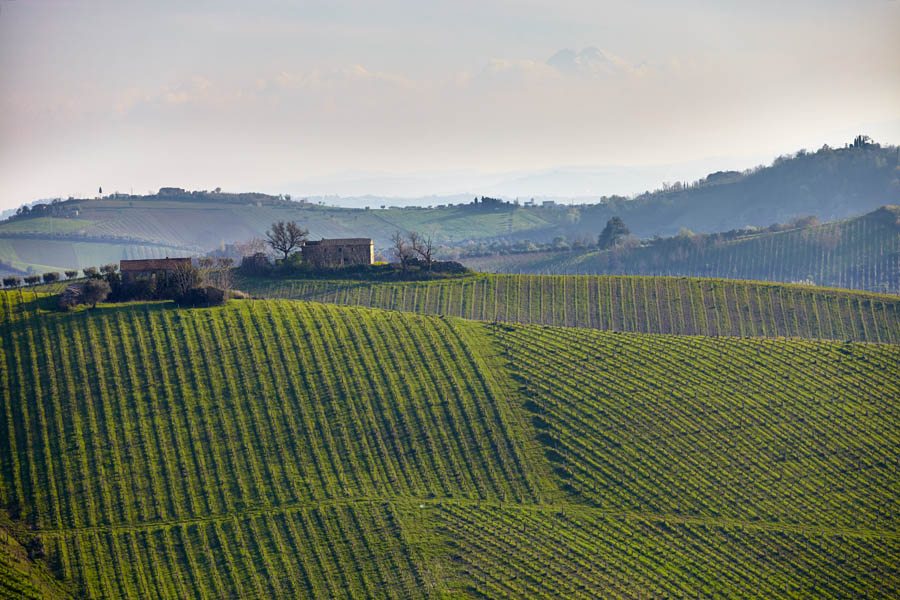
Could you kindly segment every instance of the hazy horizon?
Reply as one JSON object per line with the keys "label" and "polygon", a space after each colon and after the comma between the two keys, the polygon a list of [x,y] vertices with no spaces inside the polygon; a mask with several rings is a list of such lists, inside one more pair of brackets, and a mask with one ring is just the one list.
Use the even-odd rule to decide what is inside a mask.
{"label": "hazy horizon", "polygon": [[[93,196],[98,190],[143,193],[161,186],[312,195],[424,196],[463,193],[576,196],[636,193],[670,180],[693,180],[711,170],[748,168],[795,150],[842,145],[861,132],[886,145],[900,142],[900,2],[885,0],[706,5],[698,1],[623,6],[596,2],[463,2],[436,6],[400,1],[374,6],[356,1],[293,4],[273,0],[248,7],[240,2],[132,4],[64,1],[0,2],[0,210],[46,197]],[[548,171],[603,170],[588,177],[551,178]]]}

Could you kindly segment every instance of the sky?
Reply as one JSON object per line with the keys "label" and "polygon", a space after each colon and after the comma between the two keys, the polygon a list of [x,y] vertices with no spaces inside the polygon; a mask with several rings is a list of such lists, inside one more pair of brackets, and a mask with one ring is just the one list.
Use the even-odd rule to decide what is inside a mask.
{"label": "sky", "polygon": [[[413,195],[492,192],[527,196],[537,177],[541,191],[589,195],[634,192],[661,184],[660,178],[691,180],[718,168],[746,168],[799,149],[842,145],[861,132],[883,143],[900,144],[900,0],[686,1],[455,0],[451,2],[330,0],[299,2],[277,0],[153,1],[0,0],[0,210],[45,197],[94,196],[97,190],[146,193],[162,186],[303,194]],[[597,175],[572,179],[572,171]]]}

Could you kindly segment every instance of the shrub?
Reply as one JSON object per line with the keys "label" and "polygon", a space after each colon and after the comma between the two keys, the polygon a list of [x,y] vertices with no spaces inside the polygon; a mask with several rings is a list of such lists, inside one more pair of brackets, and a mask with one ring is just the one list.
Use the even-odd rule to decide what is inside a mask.
{"label": "shrub", "polygon": [[124,300],[150,300],[157,297],[157,287],[155,279],[149,278],[139,278],[125,286],[121,294]]}
{"label": "shrub", "polygon": [[44,283],[52,283],[60,279],[60,274],[57,272],[47,272],[42,275]]}
{"label": "shrub", "polygon": [[35,285],[41,281],[41,275],[27,275],[23,278],[26,285]]}
{"label": "shrub", "polygon": [[195,307],[220,305],[224,303],[225,299],[225,291],[213,286],[203,286],[189,289],[188,291],[175,297],[175,302],[181,306],[191,306]]}
{"label": "shrub", "polygon": [[87,267],[82,270],[85,276],[89,278],[95,278],[100,277],[100,273],[96,267]]}
{"label": "shrub", "polygon": [[65,270],[64,273],[67,279],[71,279],[76,278],[78,274],[78,270]]}
{"label": "shrub", "polygon": [[21,279],[17,276],[3,277],[3,285],[6,287],[18,287],[21,283]]}
{"label": "shrub", "polygon": [[231,290],[230,294],[230,298],[235,299],[249,299],[250,295],[240,290]]}

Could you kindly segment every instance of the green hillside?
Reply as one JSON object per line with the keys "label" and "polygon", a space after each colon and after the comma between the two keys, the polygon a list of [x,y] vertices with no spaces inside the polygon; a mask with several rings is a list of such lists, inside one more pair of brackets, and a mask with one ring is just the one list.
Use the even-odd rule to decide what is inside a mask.
{"label": "green hillside", "polygon": [[602,330],[720,336],[794,337],[900,343],[900,297],[842,290],[744,281],[663,277],[488,275],[481,274],[460,279],[422,282],[379,282],[265,279],[243,278],[239,287],[257,296],[297,299],[484,320],[593,328]]}
{"label": "green hillside", "polygon": [[16,525],[5,513],[0,512],[0,598],[39,600],[68,600],[74,597],[66,587],[56,579],[41,559],[29,556],[28,549],[15,537],[13,529]]}
{"label": "green hillside", "polygon": [[543,274],[606,274],[665,275],[699,277],[721,277],[786,282],[812,282],[818,285],[893,293],[900,293],[900,207],[883,207],[872,213],[843,221],[785,231],[743,235],[734,239],[717,235],[669,238],[638,247],[586,252],[553,252],[498,255],[470,258],[462,261],[469,267],[480,271]]}
{"label": "green hillside", "polygon": [[[739,172],[717,172],[692,183],[680,183],[631,198],[616,196],[593,198],[591,204],[552,203],[548,205],[477,205],[363,209],[337,208],[257,193],[230,193],[172,190],[160,195],[133,196],[120,193],[97,199],[72,199],[34,207],[26,215],[0,222],[0,259],[19,268],[33,267],[39,271],[90,266],[98,261],[85,255],[104,256],[103,263],[127,254],[138,258],[149,244],[166,248],[163,253],[209,251],[234,242],[262,236],[275,220],[296,220],[310,231],[311,237],[373,237],[377,250],[390,248],[390,235],[397,231],[418,231],[432,236],[449,257],[456,246],[496,240],[548,242],[558,236],[595,239],[611,216],[621,216],[637,236],[674,235],[683,227],[698,232],[726,231],[750,226],[761,227],[811,214],[823,221],[846,219],[884,206],[900,204],[900,147],[869,145],[838,149],[824,147],[815,153],[801,152],[775,160],[772,165]],[[874,290],[896,290],[895,286],[882,287],[881,263],[866,268],[857,255],[825,261],[812,256],[818,246],[799,251],[797,266],[785,265],[784,273],[770,278],[809,279],[824,285],[859,286]],[[736,264],[718,264],[712,271],[704,262],[688,263],[689,274],[720,276],[731,275]],[[759,277],[749,270],[740,277],[766,279],[773,268],[762,265]],[[896,256],[886,258],[885,269],[896,269]],[[41,241],[56,242],[57,248],[48,254]],[[655,270],[652,274],[676,274]]]}
{"label": "green hillside", "polygon": [[6,424],[0,437],[0,496],[43,541],[48,557],[74,589],[88,598],[569,598],[704,597],[708,598],[845,597],[894,598],[900,588],[900,487],[896,478],[900,441],[894,422],[900,408],[900,345],[842,342],[645,335],[486,322],[283,300],[233,301],[221,308],[180,310],[167,303],[141,303],[62,313],[50,310],[53,300],[24,292],[1,292],[0,297],[0,405]]}
{"label": "green hillside", "polygon": [[[492,238],[521,231],[536,231],[551,227],[566,216],[554,210],[514,208],[494,210],[471,206],[452,206],[440,208],[346,209],[289,201],[259,194],[234,194],[186,193],[182,195],[70,200],[52,205],[47,211],[55,216],[16,219],[0,222],[0,260],[20,265],[49,265],[55,268],[92,266],[98,264],[79,255],[92,244],[100,246],[93,252],[109,254],[141,253],[140,247],[153,244],[171,254],[217,249],[223,245],[262,236],[275,220],[295,220],[309,229],[311,238],[368,236],[374,238],[377,249],[390,247],[390,235],[399,230],[427,231],[440,243],[453,243],[471,239]],[[49,259],[40,244],[42,240],[58,245],[51,254],[62,253],[56,261]],[[114,244],[115,250],[102,247]]]}

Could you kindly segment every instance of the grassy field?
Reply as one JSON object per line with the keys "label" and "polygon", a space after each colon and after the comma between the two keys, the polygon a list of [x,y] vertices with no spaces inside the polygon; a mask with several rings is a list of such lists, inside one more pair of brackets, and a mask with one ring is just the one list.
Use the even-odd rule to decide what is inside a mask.
{"label": "grassy field", "polygon": [[652,598],[896,597],[900,584],[900,487],[896,479],[900,441],[894,422],[900,411],[900,345],[647,335],[477,321],[283,300],[234,301],[220,308],[182,310],[165,303],[141,303],[62,313],[49,310],[53,300],[26,292],[0,292],[0,416],[0,500],[45,543],[49,564],[58,565],[72,591],[89,598]]}
{"label": "grassy field", "polygon": [[273,298],[288,298],[484,320],[539,324],[631,332],[724,336],[792,337],[900,343],[900,297],[822,288],[729,280],[652,277],[602,276],[479,275],[460,279],[426,282],[381,283],[342,281],[245,279],[238,284],[251,294]]}
{"label": "grassy field", "polygon": [[466,265],[478,271],[541,274],[618,274],[734,278],[781,282],[810,281],[818,285],[892,293],[900,293],[900,207],[884,207],[869,214],[841,221],[781,232],[756,234],[725,242],[705,241],[700,238],[637,248],[584,253],[562,252],[528,253],[479,257],[463,260]]}

